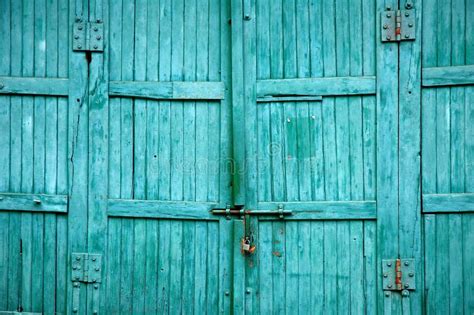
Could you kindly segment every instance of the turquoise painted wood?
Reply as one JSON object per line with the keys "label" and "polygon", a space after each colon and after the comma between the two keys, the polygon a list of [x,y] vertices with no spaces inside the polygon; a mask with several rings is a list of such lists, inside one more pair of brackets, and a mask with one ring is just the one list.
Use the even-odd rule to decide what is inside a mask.
{"label": "turquoise painted wood", "polygon": [[[474,0],[397,1],[389,0],[0,0],[0,314],[24,313],[69,314],[474,314],[474,218],[474,23]],[[384,44],[380,39],[380,13],[388,9],[416,8],[416,40]],[[416,289],[403,292],[383,290],[382,259],[410,258],[415,259]],[[94,39],[104,41],[104,52],[74,51],[72,45],[75,20],[103,24],[104,33]],[[73,278],[72,253],[101,254],[100,280],[88,282]],[[211,210],[243,205],[242,215],[216,215]],[[249,236],[257,250],[251,255],[241,253],[242,237]],[[284,211],[284,218],[268,213]]]}

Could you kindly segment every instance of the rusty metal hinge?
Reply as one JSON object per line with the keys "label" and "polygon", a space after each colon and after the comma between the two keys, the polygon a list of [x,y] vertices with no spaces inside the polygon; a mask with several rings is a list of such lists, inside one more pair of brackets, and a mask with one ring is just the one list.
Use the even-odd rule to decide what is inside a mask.
{"label": "rusty metal hinge", "polygon": [[104,28],[102,20],[98,20],[95,22],[90,22],[84,21],[82,17],[76,17],[73,27],[73,51],[83,51],[102,52],[104,46],[103,44]]}
{"label": "rusty metal hinge", "polygon": [[416,290],[415,265],[415,259],[391,259],[389,260],[382,260],[383,284],[383,291],[400,291],[404,295],[408,295],[408,290]]}
{"label": "rusty metal hinge", "polygon": [[411,40],[415,40],[416,34],[416,10],[411,8],[410,5],[410,9],[404,10],[392,10],[388,6],[385,11],[381,13],[381,38],[382,42],[397,42]]}

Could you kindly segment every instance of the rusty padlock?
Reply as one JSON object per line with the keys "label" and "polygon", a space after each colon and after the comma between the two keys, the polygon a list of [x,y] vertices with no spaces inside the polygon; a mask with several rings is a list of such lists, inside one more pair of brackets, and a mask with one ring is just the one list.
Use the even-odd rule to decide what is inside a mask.
{"label": "rusty padlock", "polygon": [[243,252],[247,252],[249,251],[251,247],[250,243],[250,239],[247,235],[242,241],[241,248]]}

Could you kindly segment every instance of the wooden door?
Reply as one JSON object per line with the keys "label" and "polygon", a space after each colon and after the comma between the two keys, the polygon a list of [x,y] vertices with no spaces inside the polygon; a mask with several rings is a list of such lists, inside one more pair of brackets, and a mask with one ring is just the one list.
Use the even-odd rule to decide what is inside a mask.
{"label": "wooden door", "polygon": [[58,295],[57,292],[66,292],[68,286],[67,277],[68,201],[70,194],[69,175],[72,170],[70,161],[73,153],[74,112],[78,108],[69,96],[68,80],[71,74],[69,67],[70,49],[68,32],[59,32],[60,28],[68,30],[70,23],[69,1],[39,1],[0,1],[0,10],[0,170],[0,311],[22,311],[36,313],[66,312],[67,303],[66,294]]}
{"label": "wooden door", "polygon": [[[236,188],[236,199],[248,209],[246,233],[256,244],[255,254],[246,257],[242,273],[246,278],[234,279],[241,290],[242,299],[234,305],[234,312],[241,313],[379,313],[422,312],[422,293],[420,182],[420,47],[421,18],[417,16],[410,27],[415,27],[417,39],[404,42],[384,42],[381,14],[393,16],[396,10],[409,10],[404,14],[415,14],[413,9],[422,10],[418,2],[376,1],[314,1],[310,0],[280,1],[233,1],[233,72],[234,134],[245,134],[245,141],[234,141],[235,157],[239,167]],[[415,285],[396,292],[382,281],[382,262],[386,259],[405,259],[414,259]],[[282,219],[278,215],[279,211],[293,212]],[[250,214],[254,208],[259,215]]]}
{"label": "wooden door", "polygon": [[423,69],[422,92],[422,172],[423,211],[425,256],[425,296],[428,314],[468,314],[474,312],[474,255],[472,249],[474,234],[474,163],[474,62],[474,33],[471,21],[474,17],[474,1],[465,2],[452,0],[444,2],[428,1],[423,2],[423,18],[422,65]]}

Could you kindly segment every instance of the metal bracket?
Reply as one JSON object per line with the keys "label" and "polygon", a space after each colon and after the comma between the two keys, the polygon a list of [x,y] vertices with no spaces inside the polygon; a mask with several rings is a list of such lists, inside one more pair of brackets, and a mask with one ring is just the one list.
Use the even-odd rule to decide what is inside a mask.
{"label": "metal bracket", "polygon": [[414,40],[416,35],[416,9],[402,10],[391,10],[391,8],[387,8],[387,11],[381,12],[381,38],[382,42],[396,42],[410,40]]}
{"label": "metal bracket", "polygon": [[97,20],[96,22],[85,22],[82,17],[76,17],[73,28],[73,51],[82,51],[103,52],[103,43],[104,29],[103,24],[101,20]]}
{"label": "metal bracket", "polygon": [[98,254],[78,253],[72,253],[72,282],[97,283],[101,282],[102,259],[102,255]]}
{"label": "metal bracket", "polygon": [[408,293],[406,290],[416,290],[415,265],[415,259],[390,259],[388,260],[382,260],[383,284],[383,291],[402,291]]}

